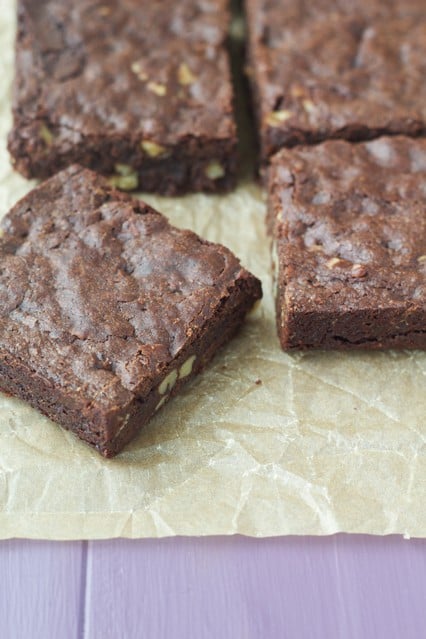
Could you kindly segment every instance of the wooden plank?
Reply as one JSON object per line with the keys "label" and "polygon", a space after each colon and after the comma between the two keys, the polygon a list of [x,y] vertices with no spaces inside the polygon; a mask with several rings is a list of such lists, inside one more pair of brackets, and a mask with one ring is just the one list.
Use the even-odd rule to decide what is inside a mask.
{"label": "wooden plank", "polygon": [[83,635],[84,594],[85,588],[87,543],[83,542],[63,543],[17,540],[0,542],[0,636],[6,639],[80,639]]}
{"label": "wooden plank", "polygon": [[426,604],[426,540],[408,541],[395,537],[340,536],[328,538],[284,538],[259,540],[240,537],[97,542],[89,544],[86,608],[85,639],[170,639],[312,639],[320,637],[353,639],[385,637],[389,639],[416,639],[424,636],[423,617]]}

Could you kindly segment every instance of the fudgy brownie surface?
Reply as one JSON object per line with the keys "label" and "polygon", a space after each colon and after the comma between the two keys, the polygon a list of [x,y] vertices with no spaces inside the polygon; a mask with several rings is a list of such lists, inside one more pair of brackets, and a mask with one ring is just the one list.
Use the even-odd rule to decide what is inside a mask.
{"label": "fudgy brownie surface", "polygon": [[268,224],[277,252],[274,258],[277,268],[277,326],[283,349],[324,348],[426,348],[426,141],[394,136],[360,144],[351,144],[344,141],[331,141],[315,146],[283,150],[274,157],[269,172],[269,193]]}
{"label": "fudgy brownie surface", "polygon": [[104,179],[90,171],[73,166],[42,184],[19,202],[2,222],[3,236],[0,242],[0,388],[19,396],[93,445],[106,457],[117,453],[181,385],[201,369],[236,331],[253,304],[261,295],[260,282],[241,267],[236,257],[224,247],[206,242],[193,233],[173,228],[163,216],[145,204],[109,187]]}
{"label": "fudgy brownie surface", "polygon": [[248,16],[248,71],[251,82],[257,116],[263,163],[281,147],[316,142],[331,138],[341,138],[356,141],[370,139],[382,134],[417,134],[426,132],[426,13],[424,0],[323,0],[316,2],[285,0],[245,0]]}
{"label": "fudgy brownie surface", "polygon": [[236,169],[236,131],[233,113],[233,97],[226,41],[229,21],[226,0],[191,0],[143,2],[139,0],[76,0],[70,3],[59,0],[19,0],[16,70],[13,107],[14,126],[9,138],[9,148],[16,168],[27,177],[45,178],[75,162],[114,177],[115,184],[121,188],[176,194],[189,190],[220,191],[233,186]]}

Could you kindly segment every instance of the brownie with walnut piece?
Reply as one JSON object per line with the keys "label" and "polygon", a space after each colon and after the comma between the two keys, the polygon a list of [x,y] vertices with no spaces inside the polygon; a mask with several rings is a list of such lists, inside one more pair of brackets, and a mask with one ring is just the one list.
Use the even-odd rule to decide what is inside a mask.
{"label": "brownie with walnut piece", "polygon": [[252,87],[263,163],[282,147],[314,143],[333,138],[361,141],[387,134],[417,135],[426,132],[426,13],[424,0],[325,0],[311,2],[287,0],[245,0],[248,17],[248,72]]}
{"label": "brownie with walnut piece", "polygon": [[74,165],[42,184],[17,203],[2,222],[0,286],[0,388],[27,401],[33,406],[95,447],[106,457],[116,455],[155,413],[209,362],[221,346],[233,336],[254,304],[261,296],[260,282],[242,267],[236,257],[224,247],[204,241],[193,233],[172,227],[165,217],[142,202],[112,188],[103,178],[88,170]]}
{"label": "brownie with walnut piece", "polygon": [[19,0],[16,66],[13,106],[14,124],[9,137],[9,148],[15,168],[27,177],[46,178],[75,162],[111,177],[120,189],[152,191],[170,195],[191,191],[219,192],[234,186],[237,161],[236,129],[233,111],[233,91],[226,43],[229,20],[226,0],[187,0],[154,2],[135,0],[76,0],[69,2],[58,0]]}
{"label": "brownie with walnut piece", "polygon": [[354,145],[345,141],[329,141],[317,146],[298,147],[291,150],[284,149],[274,156],[269,171],[268,227],[273,239],[277,294],[276,299],[278,333],[284,350],[316,348],[325,349],[339,349],[426,348],[426,141],[394,136]]}

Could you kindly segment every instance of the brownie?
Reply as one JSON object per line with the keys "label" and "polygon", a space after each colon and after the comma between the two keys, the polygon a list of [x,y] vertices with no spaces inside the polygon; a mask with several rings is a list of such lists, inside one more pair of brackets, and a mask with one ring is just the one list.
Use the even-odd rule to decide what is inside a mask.
{"label": "brownie", "polygon": [[336,349],[426,348],[426,141],[396,136],[357,144],[340,141],[328,141],[319,145],[284,149],[273,158],[269,172],[268,228],[273,237],[276,253],[274,259],[277,269],[277,325],[282,347],[286,350],[315,348]]}
{"label": "brownie", "polygon": [[233,94],[227,47],[228,17],[227,0],[167,0],[152,2],[137,0],[75,0],[71,3],[60,0],[19,0],[15,79],[13,105],[14,125],[9,137],[9,149],[16,169],[27,177],[46,178],[75,162],[111,177],[115,186],[125,190],[138,189],[172,195],[189,191],[217,192],[234,186],[236,170],[236,130],[233,111]]}
{"label": "brownie", "polygon": [[315,143],[332,138],[361,141],[387,134],[417,135],[426,133],[426,13],[424,0],[323,0],[316,2],[285,0],[245,0],[248,18],[248,70],[258,124],[263,164],[280,148]]}
{"label": "brownie", "polygon": [[0,385],[3,391],[16,395],[93,446],[106,457],[117,454],[156,412],[210,361],[219,348],[232,337],[261,293],[260,281],[243,269],[236,257],[225,247],[204,241],[192,232],[173,228],[165,217],[142,202],[110,187],[105,179],[87,169],[73,165],[42,184],[21,200],[3,220],[0,248]]}

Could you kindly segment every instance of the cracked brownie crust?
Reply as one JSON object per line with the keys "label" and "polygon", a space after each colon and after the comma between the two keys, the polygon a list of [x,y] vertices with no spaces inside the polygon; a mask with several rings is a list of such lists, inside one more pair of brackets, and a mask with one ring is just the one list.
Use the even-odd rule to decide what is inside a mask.
{"label": "cracked brownie crust", "polygon": [[214,192],[226,190],[234,185],[236,169],[236,130],[233,112],[233,97],[226,41],[229,21],[226,0],[188,0],[160,2],[141,2],[137,0],[79,0],[67,3],[60,0],[19,0],[17,44],[13,110],[14,126],[9,138],[9,148],[15,167],[27,177],[45,178],[75,162],[112,177],[114,184],[125,190],[155,191],[170,195],[192,190]]}
{"label": "cracked brownie crust", "polygon": [[282,147],[314,143],[331,138],[341,138],[354,141],[371,139],[383,134],[424,134],[426,130],[426,16],[424,0],[322,0],[318,2],[283,0],[246,0],[249,33],[248,48],[248,68],[257,116],[263,163]]}
{"label": "cracked brownie crust", "polygon": [[224,247],[206,242],[191,232],[179,230],[169,225],[166,218],[145,204],[109,187],[104,179],[89,171],[75,166],[60,173],[34,190],[16,205],[2,222],[0,286],[0,360],[1,388],[26,400],[52,419],[72,430],[106,456],[115,455],[182,385],[202,369],[219,349],[237,330],[255,301],[261,297],[260,282],[243,268],[233,254]]}
{"label": "cracked brownie crust", "polygon": [[273,158],[269,174],[268,228],[274,240],[277,293],[277,327],[282,346],[284,350],[314,348],[332,349],[345,348],[426,348],[426,140],[414,140],[397,136],[359,144],[351,144],[344,141],[329,141],[317,146],[283,150]]}

